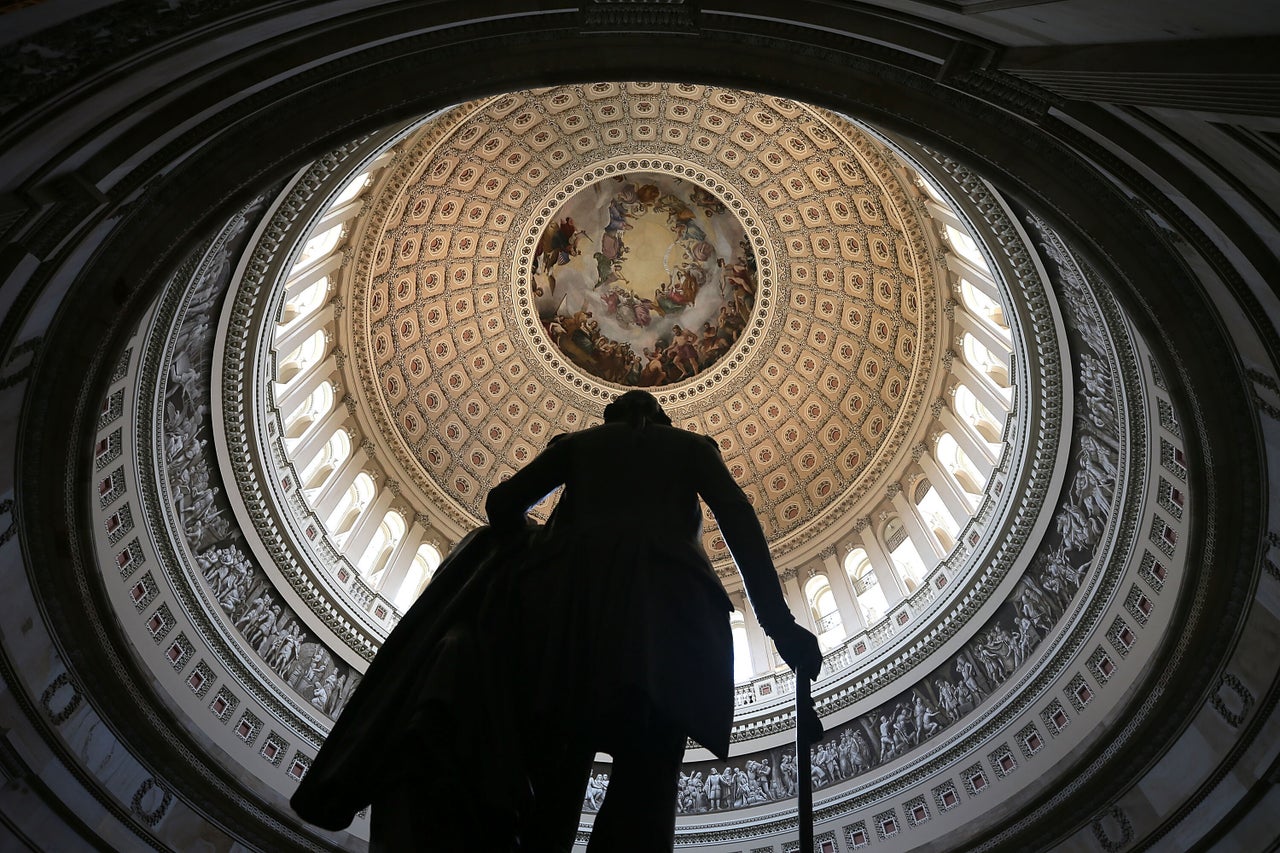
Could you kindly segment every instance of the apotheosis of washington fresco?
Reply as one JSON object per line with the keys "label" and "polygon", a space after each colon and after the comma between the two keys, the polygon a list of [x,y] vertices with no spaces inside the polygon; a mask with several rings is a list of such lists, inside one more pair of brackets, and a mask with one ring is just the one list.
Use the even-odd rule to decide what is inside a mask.
{"label": "apotheosis of washington fresco", "polygon": [[574,364],[596,377],[620,385],[650,387],[669,385],[695,377],[729,351],[747,324],[756,300],[756,262],[740,221],[714,194],[699,186],[665,174],[637,172],[608,178],[584,187],[564,204],[542,234],[532,268],[533,293],[545,333]]}

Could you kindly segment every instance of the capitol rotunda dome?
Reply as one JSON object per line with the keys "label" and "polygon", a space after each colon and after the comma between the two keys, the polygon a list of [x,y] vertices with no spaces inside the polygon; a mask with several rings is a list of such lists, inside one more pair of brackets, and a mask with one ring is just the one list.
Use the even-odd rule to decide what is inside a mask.
{"label": "capitol rotunda dome", "polygon": [[[828,734],[814,752],[821,825],[852,840],[961,805],[979,822],[1000,799],[973,797],[1020,762],[1079,747],[1098,735],[1067,724],[1089,703],[1111,701],[1138,672],[1118,667],[1143,631],[1164,630],[1155,597],[1180,565],[1169,539],[1141,545],[1137,526],[1116,523],[1118,505],[1140,507],[1147,492],[1159,390],[1141,355],[1144,346],[1087,267],[1049,227],[954,162],[918,144],[812,106],[753,92],[686,84],[599,83],[514,92],[478,100],[352,141],[241,211],[159,298],[137,336],[118,401],[104,404],[108,452],[115,408],[133,411],[142,442],[128,463],[157,536],[129,541],[133,516],[107,518],[102,548],[123,581],[121,612],[161,654],[159,671],[184,672],[210,736],[256,745],[244,766],[270,786],[299,779],[375,653],[454,543],[481,522],[486,492],[532,459],[554,435],[599,423],[606,402],[629,387],[651,389],[679,427],[711,436],[760,515],[792,611],[819,636],[826,659],[814,694]],[[736,716],[729,767],[690,743],[679,806],[681,843],[720,845],[785,833],[794,804],[794,679],[760,629],[710,513],[703,542],[734,603]],[[1162,502],[1181,508],[1190,500],[1174,466],[1157,476]],[[699,794],[709,774],[732,774],[737,795],[723,804]],[[602,755],[590,790],[602,790],[609,760]],[[600,797],[584,801],[584,834]],[[176,599],[157,606],[163,582]]]}

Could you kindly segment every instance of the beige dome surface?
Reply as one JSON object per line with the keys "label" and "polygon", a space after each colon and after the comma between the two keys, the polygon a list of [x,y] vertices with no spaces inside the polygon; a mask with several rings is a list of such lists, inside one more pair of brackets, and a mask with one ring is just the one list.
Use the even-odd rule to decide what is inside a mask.
{"label": "beige dome surface", "polygon": [[[778,558],[842,521],[852,524],[872,490],[897,478],[927,425],[926,401],[938,379],[941,311],[918,192],[880,142],[831,113],[775,97],[691,85],[599,83],[516,93],[465,104],[428,123],[405,142],[358,224],[350,294],[353,360],[361,390],[400,470],[460,525],[483,520],[483,499],[491,487],[531,460],[554,434],[597,423],[605,403],[626,387],[650,386],[679,425],[715,437],[734,476],[754,501]],[[704,540],[713,558],[728,554],[709,518]],[[664,373],[645,371],[658,350],[669,350]],[[733,332],[718,335],[725,313],[741,315]]]}

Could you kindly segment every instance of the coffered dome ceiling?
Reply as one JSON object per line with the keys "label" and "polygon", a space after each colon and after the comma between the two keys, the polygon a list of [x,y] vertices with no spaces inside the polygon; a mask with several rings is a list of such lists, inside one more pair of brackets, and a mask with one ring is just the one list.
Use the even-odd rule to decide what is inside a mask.
{"label": "coffered dome ceiling", "polygon": [[[921,190],[883,144],[838,116],[780,98],[692,85],[601,83],[515,93],[464,105],[436,118],[403,143],[358,225],[350,279],[352,361],[361,393],[401,473],[464,528],[483,519],[482,501],[490,488],[532,458],[552,435],[597,422],[605,403],[626,387],[650,387],[681,426],[715,437],[731,470],[756,505],[777,557],[857,514],[870,491],[901,474],[905,450],[924,429],[926,396],[937,391],[942,315],[935,283],[937,250],[927,239]],[[714,559],[728,554],[709,516],[704,541]]]}

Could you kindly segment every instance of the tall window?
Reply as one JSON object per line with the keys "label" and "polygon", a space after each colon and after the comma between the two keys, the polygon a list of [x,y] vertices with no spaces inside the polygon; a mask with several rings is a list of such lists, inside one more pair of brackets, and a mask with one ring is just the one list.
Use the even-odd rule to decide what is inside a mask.
{"label": "tall window", "polygon": [[987,269],[986,263],[976,242],[967,234],[955,228],[951,224],[946,224],[945,228],[949,241],[957,254],[982,271]]}
{"label": "tall window", "polygon": [[282,360],[278,369],[277,384],[282,386],[286,385],[296,376],[302,373],[309,367],[318,362],[325,356],[327,348],[327,337],[324,330],[319,330],[310,336],[296,349]]}
{"label": "tall window", "polygon": [[352,485],[347,491],[325,524],[339,542],[343,541],[361,514],[370,504],[374,496],[375,488],[372,478],[362,471],[356,477]]}
{"label": "tall window", "polygon": [[949,552],[955,547],[955,538],[959,530],[958,522],[949,511],[935,488],[931,484],[923,497],[919,502],[918,506],[921,515],[927,525],[943,547],[944,551]]}
{"label": "tall window", "polygon": [[966,332],[963,336],[963,350],[965,359],[976,371],[989,377],[994,385],[997,392],[1007,396],[1009,392],[1009,385],[1010,381],[1007,368],[989,349],[972,335]]}
{"label": "tall window", "polygon": [[392,554],[406,530],[404,519],[398,512],[388,511],[369,545],[359,558],[357,565],[366,577],[373,577],[386,568]]}
{"label": "tall window", "polygon": [[315,262],[329,255],[336,246],[341,237],[345,223],[338,223],[315,235],[307,242],[293,269],[294,274]]}
{"label": "tall window", "polygon": [[368,187],[370,176],[370,172],[363,172],[352,179],[335,198],[330,206],[331,209],[342,205],[358,196]]}
{"label": "tall window", "polygon": [[319,491],[327,481],[351,454],[351,439],[344,430],[337,430],[316,457],[307,467],[301,476],[304,488],[310,494]]}
{"label": "tall window", "polygon": [[961,278],[961,297],[965,307],[976,317],[985,320],[990,327],[1004,338],[1008,338],[1010,334],[1001,305],[976,287],[969,280]]}
{"label": "tall window", "polygon": [[829,580],[825,575],[819,574],[809,580],[805,587],[805,594],[809,604],[813,618],[818,630],[818,639],[823,651],[827,651],[839,645],[846,637],[846,630],[843,624]]}
{"label": "tall window", "polygon": [[915,592],[926,571],[926,567],[916,547],[907,534],[905,527],[900,519],[894,518],[887,523],[884,531],[885,541],[890,547],[890,556],[899,575],[910,592]]}
{"label": "tall window", "polygon": [[887,600],[875,574],[866,551],[861,548],[855,548],[845,557],[844,566],[855,591],[857,602],[863,613],[864,620],[867,625],[873,624],[883,617],[888,609]]}
{"label": "tall window", "polygon": [[439,552],[430,544],[424,543],[417,550],[410,566],[397,590],[387,590],[393,597],[391,602],[398,610],[405,611],[412,605],[430,580],[441,560]]}
{"label": "tall window", "polygon": [[733,644],[734,678],[738,683],[750,680],[754,674],[754,670],[746,627],[745,618],[740,611],[734,610],[730,618],[730,625]]}
{"label": "tall window", "polygon": [[949,434],[944,433],[939,440],[937,457],[940,465],[953,476],[964,491],[975,497],[981,495],[984,479],[979,473],[968,456],[958,445],[954,438]]}
{"label": "tall window", "polygon": [[282,329],[289,324],[308,315],[321,305],[328,293],[329,279],[326,275],[322,277],[301,291],[296,297],[285,304],[280,323]]}
{"label": "tall window", "polygon": [[957,414],[972,425],[983,440],[997,448],[1001,441],[1002,419],[998,419],[988,408],[981,403],[967,386],[962,384],[957,387],[954,399]]}
{"label": "tall window", "polygon": [[287,447],[291,449],[312,424],[321,419],[332,410],[334,403],[334,386],[328,381],[321,383],[297,408],[284,419],[284,429]]}

